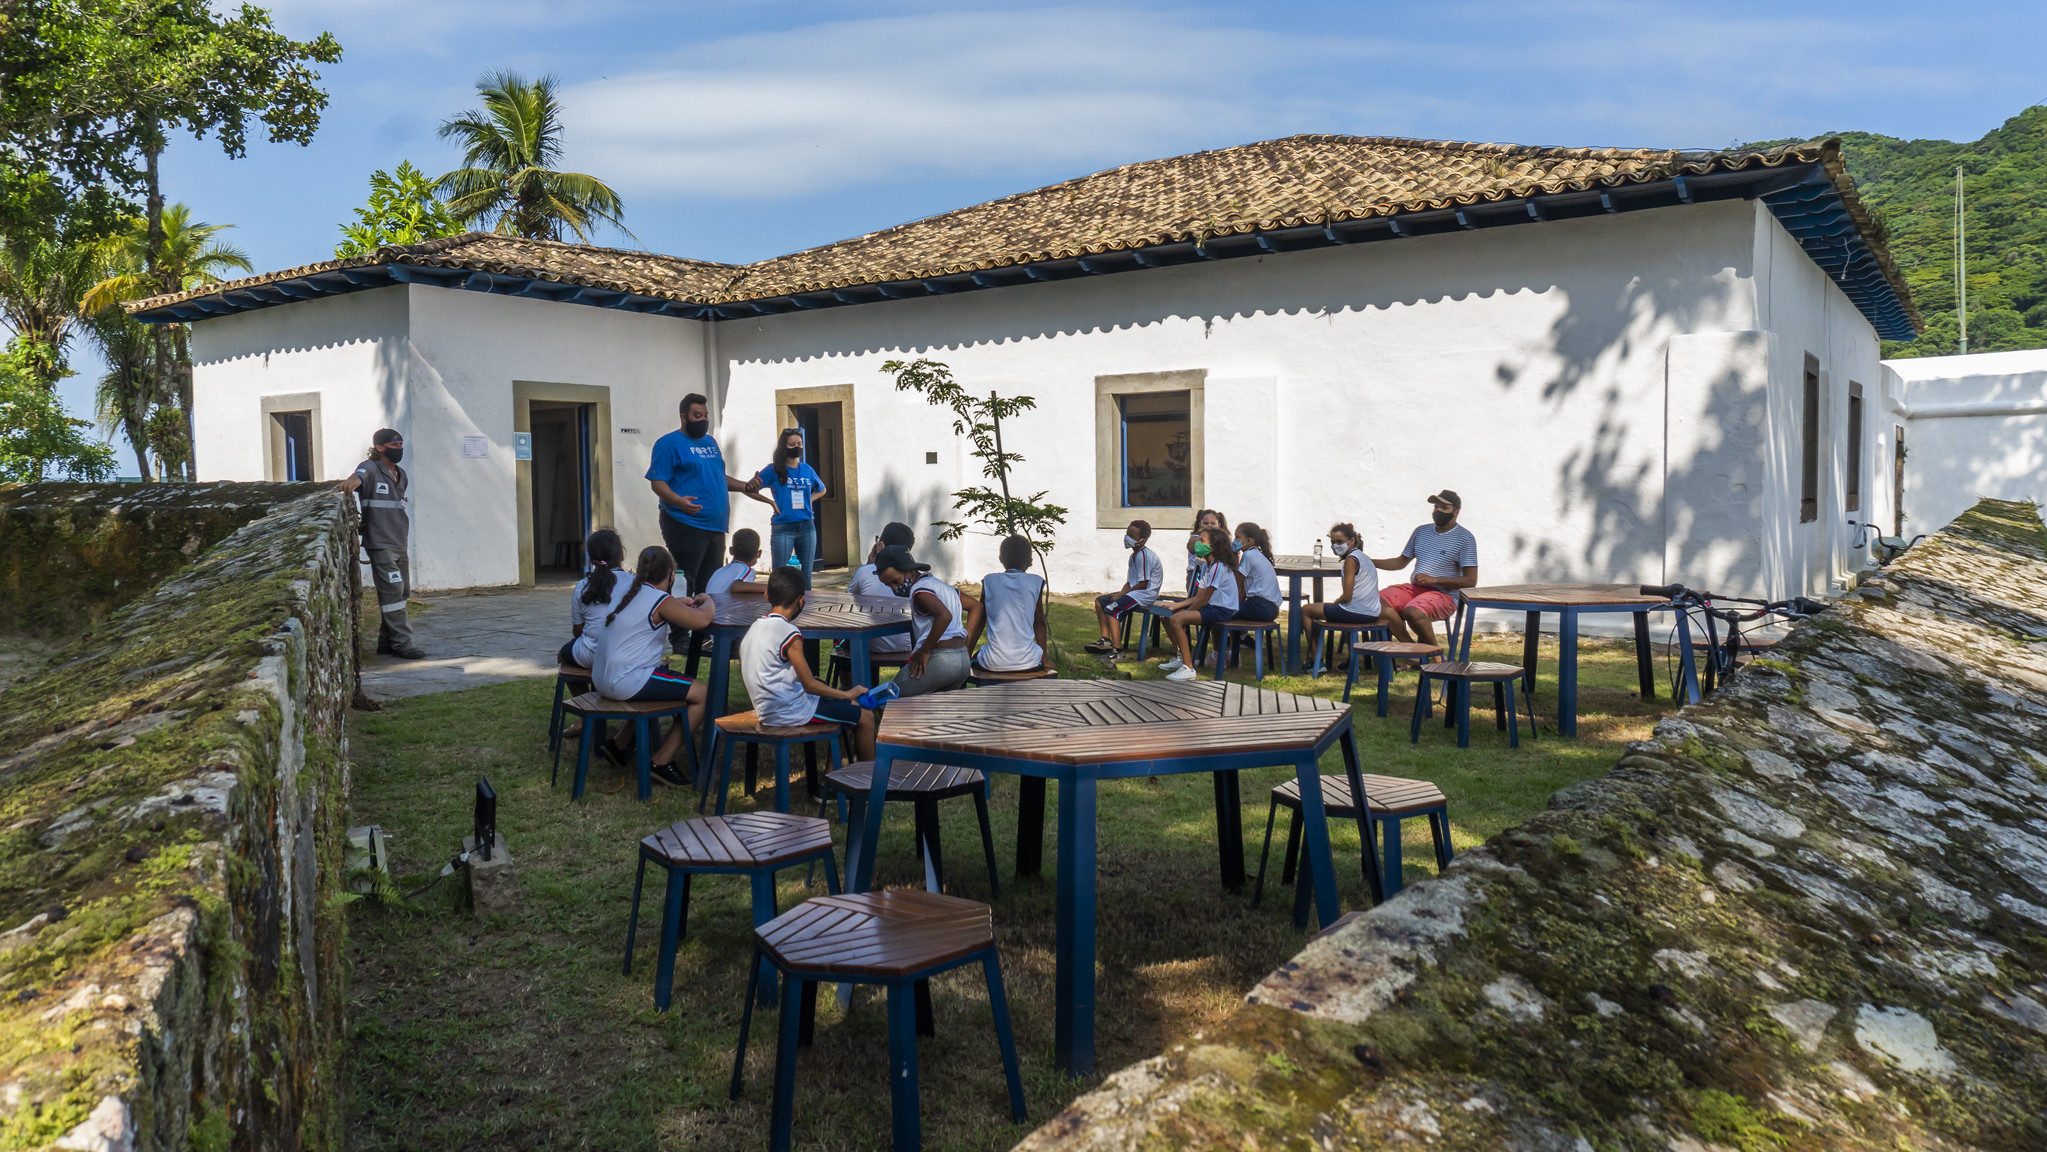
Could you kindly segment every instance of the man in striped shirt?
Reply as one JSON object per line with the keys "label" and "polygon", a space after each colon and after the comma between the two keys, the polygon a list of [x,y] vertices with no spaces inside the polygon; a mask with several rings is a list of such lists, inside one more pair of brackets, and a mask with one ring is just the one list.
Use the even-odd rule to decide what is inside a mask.
{"label": "man in striped shirt", "polygon": [[1453,491],[1446,489],[1428,498],[1433,509],[1432,522],[1415,528],[1400,556],[1371,561],[1379,570],[1398,571],[1413,563],[1416,571],[1410,582],[1380,589],[1382,613],[1379,619],[1397,640],[1436,644],[1432,623],[1449,619],[1458,606],[1454,590],[1477,584],[1477,549],[1473,533],[1457,524],[1462,499]]}

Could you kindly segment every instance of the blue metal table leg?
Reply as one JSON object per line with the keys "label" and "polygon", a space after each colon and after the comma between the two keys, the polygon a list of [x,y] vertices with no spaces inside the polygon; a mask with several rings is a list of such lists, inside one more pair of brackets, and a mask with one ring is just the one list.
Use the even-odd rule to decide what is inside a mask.
{"label": "blue metal table leg", "polygon": [[1361,762],[1356,745],[1354,727],[1346,726],[1339,735],[1339,746],[1343,756],[1361,839],[1361,866],[1371,902],[1375,905],[1383,901],[1391,891],[1386,885],[1381,869],[1376,866],[1371,849],[1371,826],[1368,816],[1370,809],[1368,796],[1362,780]]}
{"label": "blue metal table leg", "polygon": [[655,998],[657,1010],[666,1011],[670,1003],[675,957],[682,932],[691,877],[689,873],[670,867],[667,874],[660,952],[657,963]]}
{"label": "blue metal table leg", "polygon": [[870,689],[876,686],[871,678],[873,673],[869,642],[865,635],[848,640],[849,654],[853,683]]}
{"label": "blue metal table leg", "polygon": [[[777,911],[773,873],[762,871],[751,874],[753,926],[757,928],[775,918]],[[758,992],[759,1002],[764,1006],[771,1004],[775,993],[777,970],[771,965],[766,965]]]}
{"label": "blue metal table leg", "polygon": [[790,979],[785,982],[781,1005],[771,1128],[771,1152],[789,1152],[792,1137],[794,1081],[801,1011],[797,998],[800,990],[806,986],[802,980]]}
{"label": "blue metal table leg", "polygon": [[1377,715],[1382,718],[1387,717],[1388,713],[1387,701],[1394,670],[1394,662],[1391,656],[1379,654],[1375,660],[1378,680],[1377,691]]}
{"label": "blue metal table leg", "polygon": [[790,812],[789,799],[790,788],[791,754],[790,745],[786,741],[776,744],[775,781],[775,810],[779,813],[786,814]]}
{"label": "blue metal table leg", "polygon": [[713,662],[709,673],[704,718],[706,753],[710,751],[716,729],[715,720],[724,713],[728,688],[731,640],[725,629],[714,629]]}
{"label": "blue metal table leg", "polygon": [[1453,637],[1449,651],[1454,652],[1453,660],[1468,661],[1473,634],[1475,630],[1475,618],[1476,606],[1468,602],[1463,607],[1458,637]]}
{"label": "blue metal table leg", "polygon": [[[1055,1063],[1060,1069],[1077,1076],[1092,1075],[1094,1063],[1096,923],[1096,779],[1077,773],[1060,778],[1058,809],[1055,990]],[[1304,771],[1313,773],[1312,760]]]}
{"label": "blue metal table leg", "polygon": [[853,832],[849,827],[849,889],[858,893],[871,890],[875,860],[893,755],[887,745],[877,746],[865,818],[860,824],[857,848],[852,842]]}
{"label": "blue metal table leg", "polygon": [[1285,671],[1289,675],[1301,674],[1300,647],[1302,631],[1302,578],[1296,574],[1289,576],[1288,607],[1289,616]]}
{"label": "blue metal table leg", "polygon": [[1459,748],[1469,748],[1470,716],[1470,698],[1471,682],[1467,680],[1452,681],[1452,691],[1454,699],[1453,709],[1457,726]]}
{"label": "blue metal table leg", "polygon": [[894,1152],[921,1152],[921,1123],[919,1097],[915,1000],[912,980],[889,984],[887,991],[887,1022],[890,1075],[893,1145]]}
{"label": "blue metal table leg", "polygon": [[1025,1119],[1026,1109],[1017,1056],[998,959],[993,949],[984,954],[983,964],[985,979],[1010,1095],[1013,1119],[1020,1122]]}
{"label": "blue metal table leg", "polygon": [[1328,927],[1340,913],[1333,870],[1328,830],[1316,757],[1307,754],[1298,762],[1297,767],[1305,842],[1303,847],[1305,880],[1312,885],[1319,926]]}
{"label": "blue metal table leg", "polygon": [[1575,737],[1576,729],[1578,677],[1578,644],[1579,612],[1576,608],[1566,607],[1560,610],[1557,727],[1561,736]]}
{"label": "blue metal table leg", "polygon": [[633,723],[636,746],[637,798],[644,803],[652,799],[651,775],[651,759],[655,742],[652,738],[657,722],[644,718],[636,718]]}

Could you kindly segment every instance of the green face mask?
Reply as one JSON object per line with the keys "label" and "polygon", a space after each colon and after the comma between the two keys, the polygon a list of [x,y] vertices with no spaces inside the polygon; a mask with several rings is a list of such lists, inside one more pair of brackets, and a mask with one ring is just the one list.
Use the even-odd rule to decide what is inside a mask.
{"label": "green face mask", "polygon": [[1194,546],[1193,553],[1198,557],[1207,558],[1211,553],[1211,546],[1205,542],[1197,542]]}

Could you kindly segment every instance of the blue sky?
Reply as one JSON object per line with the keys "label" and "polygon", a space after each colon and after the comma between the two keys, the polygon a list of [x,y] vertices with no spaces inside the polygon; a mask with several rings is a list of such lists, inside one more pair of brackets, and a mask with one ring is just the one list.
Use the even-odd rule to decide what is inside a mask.
{"label": "blue sky", "polygon": [[[332,31],[346,55],[322,74],[332,102],[311,146],[252,144],[247,158],[228,161],[214,144],[181,140],[165,155],[165,191],[205,220],[236,225],[228,235],[262,271],[326,259],[373,171],[408,159],[435,175],[457,158],[434,133],[440,120],[474,105],[474,78],[495,67],[560,77],[566,109],[566,166],[604,178],[622,193],[636,242],[656,251],[722,261],[752,261],[1132,161],[1310,131],[1545,144],[1698,147],[1860,128],[1899,136],[1972,139],[2047,95],[2036,47],[2047,40],[2047,6],[2036,2],[1713,3],[1618,0],[1468,3],[1125,4],[1060,7],[1013,4],[734,2],[718,5],[591,0],[285,0],[272,6],[278,25],[295,36]],[[65,397],[81,415],[98,367],[81,347]],[[615,233],[599,242],[635,246]]]}

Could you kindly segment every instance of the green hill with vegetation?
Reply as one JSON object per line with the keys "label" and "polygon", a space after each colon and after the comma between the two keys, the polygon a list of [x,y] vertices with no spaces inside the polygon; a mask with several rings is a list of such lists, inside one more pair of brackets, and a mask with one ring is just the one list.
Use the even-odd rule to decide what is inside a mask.
{"label": "green hill with vegetation", "polygon": [[1906,140],[1867,132],[1840,132],[1847,166],[1863,199],[1876,210],[1887,230],[1890,249],[1927,323],[1925,333],[1913,342],[1884,342],[1885,358],[1956,354],[1959,324],[1955,313],[1953,209],[1956,166],[1963,168],[1966,196],[1968,263],[1967,287],[1969,350],[1973,353],[2047,347],[2047,104],[2030,107],[1976,141]]}

